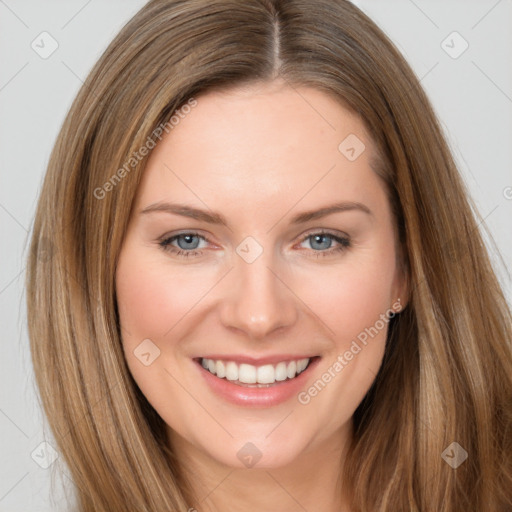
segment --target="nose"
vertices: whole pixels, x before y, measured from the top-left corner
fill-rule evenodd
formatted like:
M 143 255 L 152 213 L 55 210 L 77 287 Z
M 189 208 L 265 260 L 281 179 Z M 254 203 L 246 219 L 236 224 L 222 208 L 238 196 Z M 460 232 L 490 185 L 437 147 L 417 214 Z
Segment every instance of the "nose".
M 261 340 L 268 337 L 277 330 L 289 327 L 295 323 L 298 315 L 295 297 L 283 278 L 273 267 L 270 255 L 264 252 L 261 256 L 250 264 L 237 256 L 235 260 L 234 267 L 229 276 L 229 282 L 225 284 L 226 292 L 222 301 L 221 310 L 221 321 L 226 328 L 243 332 L 251 340 Z

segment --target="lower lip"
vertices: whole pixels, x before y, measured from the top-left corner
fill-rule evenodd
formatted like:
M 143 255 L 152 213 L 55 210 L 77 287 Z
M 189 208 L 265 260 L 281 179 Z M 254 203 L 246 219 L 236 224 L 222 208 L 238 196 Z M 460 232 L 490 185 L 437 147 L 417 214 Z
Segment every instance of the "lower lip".
M 320 360 L 320 357 L 315 357 L 304 371 L 296 377 L 290 380 L 278 382 L 268 387 L 259 388 L 257 387 L 246 387 L 235 384 L 224 378 L 219 378 L 202 367 L 200 360 L 194 360 L 201 374 L 212 391 L 222 398 L 234 404 L 243 406 L 265 408 L 275 406 L 285 402 L 292 397 L 297 395 L 304 386 L 309 376 Z

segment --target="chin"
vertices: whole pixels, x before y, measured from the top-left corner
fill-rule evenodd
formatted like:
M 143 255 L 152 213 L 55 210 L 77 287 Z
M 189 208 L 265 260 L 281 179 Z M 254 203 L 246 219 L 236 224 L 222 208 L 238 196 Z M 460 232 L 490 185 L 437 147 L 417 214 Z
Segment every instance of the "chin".
M 283 441 L 282 436 L 276 436 L 276 439 L 272 439 L 272 434 L 268 437 L 268 430 L 259 436 L 253 436 L 251 437 L 246 435 L 242 438 L 234 438 L 225 443 L 220 444 L 215 446 L 214 450 L 212 446 L 206 446 L 202 448 L 209 456 L 225 466 L 240 469 L 276 469 L 285 467 L 293 463 L 303 455 L 308 445 L 307 441 L 299 439 L 293 439 L 293 436 L 288 436 L 287 441 Z

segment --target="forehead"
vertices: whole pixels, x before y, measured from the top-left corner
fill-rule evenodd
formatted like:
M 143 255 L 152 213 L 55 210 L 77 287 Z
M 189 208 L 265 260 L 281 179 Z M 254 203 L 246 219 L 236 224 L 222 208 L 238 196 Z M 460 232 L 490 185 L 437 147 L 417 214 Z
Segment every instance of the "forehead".
M 286 85 L 273 83 L 219 91 L 211 91 L 196 97 L 197 105 L 180 116 L 180 120 L 152 151 L 138 193 L 138 203 L 167 199 L 188 199 L 196 203 L 201 197 L 219 201 L 236 200 L 236 204 L 268 206 L 268 201 L 278 200 L 281 205 L 291 205 L 307 195 L 308 200 L 338 199 L 340 194 L 351 196 L 346 199 L 358 200 L 372 192 L 377 192 L 382 186 L 369 164 L 374 154 L 374 148 L 361 120 L 329 95 L 316 89 L 304 87 L 293 88 Z

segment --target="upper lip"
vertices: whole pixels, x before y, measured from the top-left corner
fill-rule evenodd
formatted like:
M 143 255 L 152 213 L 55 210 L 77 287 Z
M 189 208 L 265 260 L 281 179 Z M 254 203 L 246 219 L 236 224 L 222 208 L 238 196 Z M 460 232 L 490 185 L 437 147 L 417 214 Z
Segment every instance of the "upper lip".
M 296 361 L 307 358 L 311 359 L 318 356 L 309 355 L 289 354 L 282 354 L 270 355 L 263 357 L 259 357 L 257 358 L 245 355 L 225 354 L 212 354 L 194 358 L 198 360 L 205 359 L 227 361 L 232 361 L 239 364 L 249 364 L 255 366 L 261 366 L 267 364 L 276 364 L 282 362 L 287 362 Z

